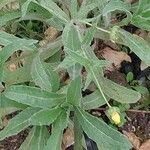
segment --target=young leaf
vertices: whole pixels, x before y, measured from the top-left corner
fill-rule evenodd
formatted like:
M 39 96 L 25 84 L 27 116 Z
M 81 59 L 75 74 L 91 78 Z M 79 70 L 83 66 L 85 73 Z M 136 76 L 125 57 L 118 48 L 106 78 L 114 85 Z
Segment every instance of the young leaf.
M 106 102 L 103 97 L 99 91 L 100 90 L 97 90 L 93 92 L 93 93 L 82 98 L 82 101 L 83 109 L 88 110 L 92 109 L 97 108 L 105 104 L 106 104 Z
M 39 55 L 37 56 L 33 59 L 33 61 L 31 69 L 31 75 L 33 79 L 33 80 L 37 86 L 39 86 L 41 89 L 49 91 L 57 91 L 59 87 L 59 77 L 57 73 L 53 71 L 52 67 L 47 65 L 46 63 L 42 62 Z
M 33 125 L 38 125 L 40 126 L 45 125 L 49 125 L 55 121 L 58 116 L 59 116 L 62 111 L 62 109 L 58 107 L 51 109 L 42 109 L 30 118 L 29 122 Z
M 49 148 L 53 148 L 53 150 L 59 150 L 61 149 L 62 137 L 64 128 L 66 128 L 68 120 L 67 115 L 67 113 L 66 112 L 62 112 L 61 114 L 54 123 L 53 130 L 52 128 L 52 133 L 50 137 L 47 142 L 46 146 L 45 146 L 44 150 L 49 150 Z
M 49 136 L 49 134 L 47 128 L 44 126 L 39 127 L 41 126 L 35 126 L 30 132 L 25 141 L 22 143 L 20 148 L 18 149 L 21 150 L 43 150 L 43 148 L 45 145 Z
M 111 40 L 117 43 L 119 43 L 127 46 L 146 64 L 150 66 L 150 48 L 147 42 L 142 38 L 136 35 L 132 35 L 131 33 L 127 32 L 126 31 L 121 29 L 117 27 L 115 27 L 112 29 L 111 36 Z
M 81 106 L 81 100 L 82 96 L 81 91 L 81 77 L 79 76 L 75 78 L 70 84 L 68 88 L 67 95 L 67 102 L 75 106 Z
M 25 86 L 21 85 L 12 86 L 8 87 L 4 93 L 5 96 L 10 99 L 20 103 L 28 105 L 33 107 L 46 108 L 51 108 L 60 104 L 64 101 L 65 97 L 63 94 L 50 93 L 46 91 L 42 91 L 41 89 L 34 87 Z
M 129 142 L 125 136 L 120 133 L 106 124 L 105 122 L 100 119 L 96 118 L 97 117 L 92 116 L 79 108 L 76 108 L 77 113 L 77 117 L 79 121 L 80 119 L 80 124 L 82 127 L 85 133 L 100 146 L 100 148 L 108 150 L 117 150 L 115 149 L 122 150 L 129 150 L 132 146 Z
M 17 116 L 10 120 L 9 124 L 0 132 L 0 140 L 2 140 L 6 138 L 7 137 L 14 135 L 18 133 L 26 128 L 31 125 L 29 122 L 30 117 L 36 113 L 41 109 L 37 108 L 30 108 L 30 107 L 26 109 L 18 114 Z

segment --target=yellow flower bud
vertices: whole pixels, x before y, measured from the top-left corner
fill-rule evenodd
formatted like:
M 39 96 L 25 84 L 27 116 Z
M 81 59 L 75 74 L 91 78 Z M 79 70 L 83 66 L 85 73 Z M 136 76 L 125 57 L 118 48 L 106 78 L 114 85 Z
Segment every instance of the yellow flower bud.
M 111 115 L 111 119 L 113 120 L 116 125 L 120 124 L 121 120 L 120 116 L 118 112 L 113 112 Z

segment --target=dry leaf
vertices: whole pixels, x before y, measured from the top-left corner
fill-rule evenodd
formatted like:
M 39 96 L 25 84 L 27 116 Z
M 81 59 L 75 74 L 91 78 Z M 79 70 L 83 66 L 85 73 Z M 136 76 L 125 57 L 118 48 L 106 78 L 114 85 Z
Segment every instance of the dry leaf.
M 51 41 L 52 41 L 57 38 L 57 37 L 59 33 L 59 31 L 57 29 L 53 27 L 50 27 L 47 29 L 46 30 L 44 33 L 45 37 L 41 42 L 40 40 L 40 44 L 39 42 L 40 46 L 45 46 L 46 45 Z
M 16 70 L 17 68 L 16 64 L 13 63 L 9 65 L 8 69 L 12 72 Z
M 141 150 L 150 150 L 150 139 L 148 140 L 142 144 L 140 148 L 138 149 Z
M 106 70 L 112 71 L 120 68 L 121 67 L 121 63 L 122 61 L 126 61 L 131 62 L 131 60 L 130 56 L 125 53 L 126 52 L 121 52 L 120 50 L 120 52 L 110 49 L 112 48 L 107 47 L 103 49 L 101 53 L 101 56 L 106 59 L 106 60 L 110 62 L 110 64 Z
M 123 131 L 123 134 L 127 136 L 129 140 L 135 149 L 138 150 L 140 146 L 140 140 L 135 134 L 131 132 Z
M 63 139 L 62 150 L 64 150 L 73 144 L 74 144 L 74 134 L 73 129 L 67 128 L 63 136 Z

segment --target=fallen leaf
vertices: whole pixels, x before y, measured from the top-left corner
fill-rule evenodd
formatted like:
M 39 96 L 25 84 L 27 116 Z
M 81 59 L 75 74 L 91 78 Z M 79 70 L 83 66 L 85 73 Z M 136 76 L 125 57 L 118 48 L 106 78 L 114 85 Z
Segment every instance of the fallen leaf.
M 67 128 L 63 136 L 62 150 L 64 150 L 73 144 L 74 144 L 74 134 L 73 129 Z
M 140 148 L 138 149 L 141 150 L 150 150 L 150 139 L 148 140 L 142 144 Z
M 101 52 L 101 56 L 106 59 L 106 60 L 110 62 L 110 65 L 105 69 L 111 71 L 121 68 L 119 67 L 121 67 L 121 63 L 122 61 L 126 61 L 131 62 L 131 59 L 129 55 L 128 55 L 124 52 L 120 51 L 116 51 L 108 47 L 104 48 Z
M 140 142 L 141 144 L 139 137 L 137 137 L 134 133 L 130 132 L 128 132 L 124 130 L 123 133 L 123 134 L 127 136 L 129 140 L 135 149 L 138 150 L 140 146 Z

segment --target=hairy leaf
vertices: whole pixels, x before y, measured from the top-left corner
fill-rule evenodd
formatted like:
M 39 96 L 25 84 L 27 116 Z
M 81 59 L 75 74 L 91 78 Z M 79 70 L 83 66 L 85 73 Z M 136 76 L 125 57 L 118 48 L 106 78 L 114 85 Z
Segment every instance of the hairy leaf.
M 81 96 L 82 98 L 81 91 L 81 77 L 79 76 L 73 80 L 70 84 L 68 88 L 67 95 L 67 102 L 75 106 L 81 106 Z
M 62 103 L 63 102 L 65 97 L 64 96 L 63 94 L 49 93 L 50 92 L 42 91 L 41 89 L 34 87 L 25 86 L 21 85 L 11 86 L 9 88 L 8 87 L 4 93 L 5 96 L 10 99 L 20 103 L 28 105 L 34 107 L 46 108 L 50 108 Z
M 37 86 L 41 87 L 41 89 L 49 91 L 57 91 L 59 87 L 59 77 L 57 73 L 53 71 L 52 67 L 41 61 L 40 56 L 36 56 L 33 60 L 31 71 L 31 75 L 33 79 L 33 80 Z
M 3 140 L 5 138 L 16 134 L 23 130 L 29 126 L 30 126 L 29 120 L 31 116 L 38 112 L 41 109 L 37 108 L 30 108 L 30 107 L 26 109 L 18 114 L 17 116 L 10 120 L 9 124 L 0 132 L 0 140 Z
M 110 150 L 110 149 L 113 150 L 119 149 L 120 150 L 128 150 L 132 147 L 131 145 L 125 136 L 120 133 L 114 129 L 109 126 L 103 121 L 102 120 L 92 116 L 79 108 L 76 108 L 77 113 L 77 117 L 85 133 L 93 140 L 103 149 Z
M 49 136 L 49 134 L 47 128 L 44 126 L 35 126 L 30 132 L 25 141 L 22 143 L 20 148 L 18 149 L 21 150 L 43 150 L 43 148 L 45 145 Z
M 117 27 L 115 27 L 112 29 L 111 36 L 111 40 L 117 43 L 118 43 L 128 46 L 140 59 L 148 65 L 150 65 L 150 48 L 148 43 L 142 38 L 136 35 L 133 35 L 130 33 Z
M 62 109 L 58 107 L 51 109 L 42 109 L 37 113 L 30 118 L 30 120 L 29 120 L 32 125 L 40 125 L 38 126 L 45 125 L 49 125 L 55 121 L 60 113 L 62 112 Z
M 63 112 L 57 119 L 54 123 L 53 130 L 52 128 L 52 133 L 50 137 L 47 142 L 46 147 L 45 146 L 44 150 L 49 150 L 50 147 L 54 148 L 52 149 L 55 150 L 60 150 L 61 148 L 62 138 L 64 127 L 65 129 L 68 121 L 68 120 L 66 112 Z

